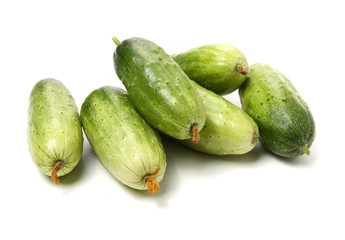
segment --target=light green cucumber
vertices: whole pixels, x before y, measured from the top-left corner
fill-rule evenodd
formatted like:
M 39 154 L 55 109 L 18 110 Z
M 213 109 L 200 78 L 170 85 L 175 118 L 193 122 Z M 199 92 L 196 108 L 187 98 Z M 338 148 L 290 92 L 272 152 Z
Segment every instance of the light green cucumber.
M 246 83 L 239 89 L 240 96 L 243 109 L 255 120 L 258 125 L 260 133 L 260 140 L 263 145 L 272 152 L 280 156 L 289 158 L 293 158 L 303 154 L 309 155 L 309 149 L 313 142 L 315 137 L 315 123 L 311 112 L 308 106 L 297 91 L 293 85 L 284 74 L 266 64 L 256 63 L 251 66 Z
M 79 161 L 81 157 L 83 148 L 83 138 L 81 125 L 77 107 L 73 98 L 68 90 L 60 81 L 51 78 L 38 81 L 32 90 L 29 101 L 28 120 L 28 130 L 27 128 L 29 150 L 34 162 L 42 173 L 51 177 L 56 184 L 59 184 L 59 177 L 63 176 L 72 171 Z
M 206 115 L 200 98 L 197 91 L 191 83 L 188 77 L 177 64 L 163 49 L 152 42 L 141 38 L 130 38 L 120 43 L 116 38 L 113 38 L 114 42 L 118 45 L 113 56 L 115 69 L 118 76 L 128 91 L 129 97 L 136 108 L 147 121 L 151 125 L 162 132 L 176 139 L 190 139 L 197 144 L 199 138 L 198 133 L 203 127 L 206 119 Z
M 173 55 L 173 58 L 190 78 L 198 83 L 202 86 L 219 94 L 224 95 L 233 92 L 241 86 L 245 80 L 249 67 L 246 59 L 243 53 L 239 49 L 232 45 L 224 43 L 217 44 L 213 44 L 197 47 L 176 55 Z
M 117 179 L 124 184 L 132 188 L 142 190 L 147 189 L 150 193 L 159 191 L 159 183 L 163 178 L 166 167 L 166 158 L 159 134 L 146 122 L 136 110 L 130 101 L 126 92 L 118 88 L 106 86 L 93 91 L 85 100 L 82 105 L 80 114 L 84 131 L 92 147 L 102 163 L 109 172 Z
M 252 150 L 258 141 L 259 133 L 257 125 L 243 110 L 212 91 L 206 89 L 194 82 L 193 83 L 198 91 L 203 103 L 206 113 L 206 122 L 204 127 L 200 132 L 200 140 L 198 144 L 193 144 L 185 140 L 180 142 L 194 150 L 210 154 L 219 155 L 237 155 L 246 153 Z

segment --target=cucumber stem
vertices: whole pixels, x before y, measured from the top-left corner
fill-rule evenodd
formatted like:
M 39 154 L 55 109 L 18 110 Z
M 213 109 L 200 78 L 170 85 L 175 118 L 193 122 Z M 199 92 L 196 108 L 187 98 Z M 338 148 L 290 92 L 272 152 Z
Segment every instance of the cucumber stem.
M 196 124 L 193 124 L 191 128 L 192 142 L 196 144 L 199 142 L 200 138 L 199 132 L 198 128 Z
M 244 66 L 238 65 L 237 66 L 236 70 L 243 75 L 246 75 L 246 72 L 244 68 L 242 67 Z
M 58 185 L 59 183 L 59 179 L 57 175 L 58 171 L 60 170 L 63 165 L 63 162 L 62 161 L 58 161 L 54 167 L 51 173 L 51 177 L 54 182 L 54 183 Z
M 159 189 L 159 184 L 155 181 L 153 179 L 158 173 L 160 169 L 156 170 L 153 174 L 145 176 L 144 179 L 144 181 L 146 185 L 147 191 L 148 189 L 150 196 L 153 193 L 157 193 Z
M 302 149 L 303 153 L 308 155 L 309 156 L 310 155 L 310 151 L 307 145 L 303 145 L 305 146 L 301 146 L 301 151 Z
M 113 37 L 112 38 L 112 39 L 117 46 L 121 43 L 115 36 Z
M 257 141 L 257 134 L 254 134 L 252 139 L 252 143 L 256 143 Z

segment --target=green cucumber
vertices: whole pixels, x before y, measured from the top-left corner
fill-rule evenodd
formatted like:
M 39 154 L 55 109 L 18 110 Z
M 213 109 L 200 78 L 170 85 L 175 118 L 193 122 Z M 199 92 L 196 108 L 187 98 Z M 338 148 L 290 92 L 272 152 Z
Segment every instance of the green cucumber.
M 190 79 L 195 81 L 202 86 L 219 94 L 224 95 L 232 92 L 239 88 L 244 83 L 249 67 L 247 61 L 243 53 L 233 45 L 222 43 L 218 44 L 213 44 L 201 46 L 173 56 L 174 59 L 188 76 Z
M 241 87 L 239 92 L 243 109 L 255 120 L 259 127 L 260 135 L 260 140 L 263 145 L 272 152 L 280 156 L 289 158 L 293 158 L 303 154 L 309 155 L 309 149 L 312 144 L 315 137 L 315 123 L 311 111 L 306 103 L 299 94 L 288 78 L 277 70 L 265 64 L 257 63 L 250 67 L 248 77 L 244 85 Z
M 56 184 L 59 184 L 59 177 L 66 175 L 73 170 L 81 158 L 83 147 L 83 138 L 81 125 L 77 107 L 73 98 L 68 90 L 59 80 L 51 79 L 44 79 L 36 83 L 31 93 L 29 102 L 28 117 L 28 130 L 27 128 L 29 150 L 34 162 L 42 173 L 51 177 Z
M 198 133 L 203 127 L 206 119 L 206 115 L 200 98 L 196 90 L 191 83 L 188 77 L 177 64 L 163 49 L 152 42 L 141 38 L 130 38 L 120 43 L 114 36 L 113 40 L 118 45 L 113 55 L 115 70 L 119 78 L 123 83 L 127 90 L 131 101 L 147 122 L 160 131 L 176 139 L 188 139 L 192 138 L 193 142 L 198 143 Z
M 226 155 L 230 154 L 235 155 L 247 153 L 254 148 L 258 140 L 259 135 L 258 126 L 243 110 L 212 91 L 206 89 L 194 82 L 193 83 L 198 91 L 203 103 L 206 113 L 206 122 L 204 127 L 200 132 L 200 140 L 198 144 L 193 144 L 185 140 L 181 142 L 185 145 L 197 151 L 217 155 Z
M 136 110 L 130 101 L 126 92 L 118 88 L 106 86 L 95 90 L 87 97 L 82 105 L 80 114 L 84 131 L 90 144 L 106 169 L 117 179 L 124 184 L 135 189 L 143 190 L 147 189 L 150 194 L 159 190 L 159 183 L 163 178 L 166 167 L 166 158 L 159 134 L 146 122 Z

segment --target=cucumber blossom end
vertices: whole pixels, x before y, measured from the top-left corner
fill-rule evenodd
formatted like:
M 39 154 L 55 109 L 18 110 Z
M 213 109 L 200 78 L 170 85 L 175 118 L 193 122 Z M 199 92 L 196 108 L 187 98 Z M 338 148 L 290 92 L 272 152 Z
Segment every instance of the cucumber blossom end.
M 243 66 L 241 65 L 237 65 L 236 69 L 237 71 L 238 72 L 243 75 L 246 75 L 247 73 Z
M 258 140 L 258 136 L 255 132 L 252 139 L 252 143 L 256 143 Z
M 58 161 L 55 165 L 51 173 L 51 177 L 55 184 L 58 185 L 59 185 L 59 179 L 57 175 L 57 174 L 62 167 L 64 163 L 62 161 Z
M 199 132 L 198 128 L 196 124 L 193 124 L 191 127 L 192 142 L 196 144 L 199 142 L 200 138 Z
M 153 193 L 157 193 L 159 189 L 159 183 L 152 179 L 158 174 L 158 173 L 160 169 L 159 169 L 157 170 L 156 170 L 153 174 L 145 176 L 144 179 L 143 179 L 146 185 L 146 187 L 150 195 Z

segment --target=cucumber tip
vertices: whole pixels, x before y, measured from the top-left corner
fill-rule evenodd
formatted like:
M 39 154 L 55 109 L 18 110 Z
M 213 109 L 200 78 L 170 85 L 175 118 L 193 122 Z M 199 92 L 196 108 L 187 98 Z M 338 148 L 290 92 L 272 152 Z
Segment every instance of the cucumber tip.
M 115 37 L 112 37 L 113 42 L 118 46 L 121 42 L 114 36 Z
M 58 185 L 59 185 L 59 179 L 57 175 L 58 172 L 62 167 L 64 163 L 62 161 L 58 161 L 58 163 L 57 161 L 51 173 L 51 177 L 55 184 Z
M 146 185 L 147 190 L 148 190 L 150 196 L 153 193 L 157 193 L 159 189 L 159 185 L 158 182 L 154 181 L 153 179 L 158 173 L 160 169 L 156 170 L 153 174 L 150 175 L 147 175 L 144 177 L 144 181 Z
M 309 145 L 302 145 L 304 146 L 300 146 L 302 147 L 300 148 L 304 154 L 308 155 L 309 157 L 310 153 L 310 150 L 308 146 Z
M 258 138 L 258 137 L 256 133 L 253 135 L 252 142 L 252 143 L 256 143 Z
M 242 65 L 237 65 L 236 69 L 237 71 L 238 72 L 243 75 L 246 75 L 247 73 Z
M 200 138 L 199 132 L 198 128 L 196 124 L 193 124 L 191 127 L 192 142 L 196 144 L 199 142 Z

